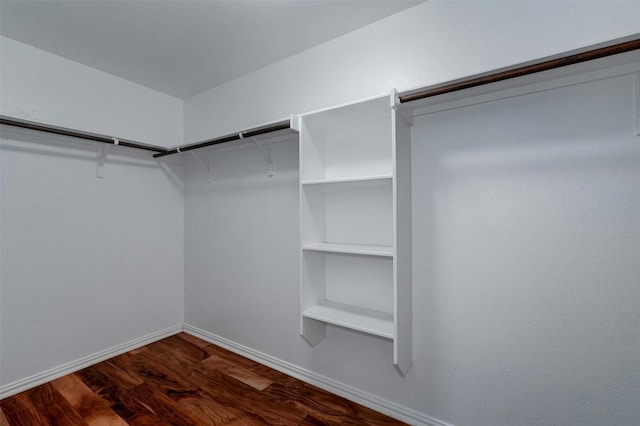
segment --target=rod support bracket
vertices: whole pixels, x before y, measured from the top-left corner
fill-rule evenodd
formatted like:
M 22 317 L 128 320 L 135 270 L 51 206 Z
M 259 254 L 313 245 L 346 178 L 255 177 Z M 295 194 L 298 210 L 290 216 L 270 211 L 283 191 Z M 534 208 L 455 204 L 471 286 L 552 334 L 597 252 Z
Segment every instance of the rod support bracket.
M 268 152 L 258 141 L 255 137 L 250 137 L 251 141 L 255 144 L 263 158 L 267 162 L 268 166 L 268 177 L 270 178 L 274 176 L 273 153 L 273 145 L 270 145 Z
M 97 178 L 103 178 L 103 169 L 108 153 L 110 145 L 103 145 L 99 150 L 97 156 Z M 120 142 L 118 138 L 112 137 L 113 143 L 114 146 L 118 146 Z
M 193 151 L 189 151 L 190 153 L 193 157 L 208 174 L 208 177 L 207 182 L 212 184 L 213 180 L 213 160 L 211 155 L 208 156 L 208 160 L 207 164 L 204 163 L 201 158 L 198 157 Z
M 414 122 L 413 118 L 413 114 L 411 110 L 405 106 L 403 106 L 400 100 L 399 94 L 396 89 L 393 89 L 391 93 L 390 103 L 391 108 L 411 126 L 413 126 Z
M 103 178 L 103 170 L 106 159 L 107 158 L 109 145 L 105 145 L 100 148 L 97 155 L 97 178 Z

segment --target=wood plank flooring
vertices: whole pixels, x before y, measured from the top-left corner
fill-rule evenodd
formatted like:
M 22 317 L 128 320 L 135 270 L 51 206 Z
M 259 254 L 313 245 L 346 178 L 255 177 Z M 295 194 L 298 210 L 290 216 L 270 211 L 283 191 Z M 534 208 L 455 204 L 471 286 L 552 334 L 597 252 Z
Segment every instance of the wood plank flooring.
M 0 401 L 0 426 L 69 425 L 141 426 L 146 425 L 218 425 L 241 426 L 272 425 L 292 426 L 349 425 L 405 425 L 403 423 L 266 367 L 185 333 L 181 333 L 121 355 Z

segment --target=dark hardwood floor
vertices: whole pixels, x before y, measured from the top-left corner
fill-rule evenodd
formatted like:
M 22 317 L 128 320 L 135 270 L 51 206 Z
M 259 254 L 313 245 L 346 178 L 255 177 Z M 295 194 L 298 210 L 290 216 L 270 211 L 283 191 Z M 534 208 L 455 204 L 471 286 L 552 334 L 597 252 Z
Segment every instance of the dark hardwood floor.
M 258 425 L 403 425 L 403 423 L 266 367 L 185 333 L 181 333 L 100 363 L 0 401 L 0 426 L 39 425 L 213 425 L 253 426 Z

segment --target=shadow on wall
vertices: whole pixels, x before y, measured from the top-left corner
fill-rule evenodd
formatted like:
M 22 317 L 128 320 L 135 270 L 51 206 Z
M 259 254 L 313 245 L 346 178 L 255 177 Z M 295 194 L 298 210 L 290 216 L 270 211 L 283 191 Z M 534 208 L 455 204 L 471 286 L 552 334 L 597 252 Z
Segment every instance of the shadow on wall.
M 3 126 L 0 133 L 1 141 L 1 150 L 3 150 L 84 161 L 97 162 L 98 154 L 101 148 L 108 147 L 107 156 L 105 162 L 105 168 L 109 165 L 116 165 L 150 169 L 161 169 L 166 176 L 176 189 L 183 191 L 183 162 L 179 157 L 168 159 L 164 159 L 160 161 L 153 159 L 152 153 L 124 147 L 116 147 L 100 143 L 87 141 L 75 138 L 52 134 L 46 134 L 7 126 Z

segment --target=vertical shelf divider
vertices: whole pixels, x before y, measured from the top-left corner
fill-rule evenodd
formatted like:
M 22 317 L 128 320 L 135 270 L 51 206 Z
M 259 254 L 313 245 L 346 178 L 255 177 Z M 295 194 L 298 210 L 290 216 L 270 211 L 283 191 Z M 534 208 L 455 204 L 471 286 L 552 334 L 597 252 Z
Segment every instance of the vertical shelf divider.
M 412 116 L 407 115 L 400 104 L 395 92 L 391 100 L 393 128 L 394 180 L 393 200 L 394 208 L 394 246 L 395 250 L 394 263 L 394 364 L 401 374 L 405 375 L 412 364 L 413 347 L 412 342 L 413 329 L 412 300 L 412 213 L 411 190 L 411 127 L 413 123 Z

